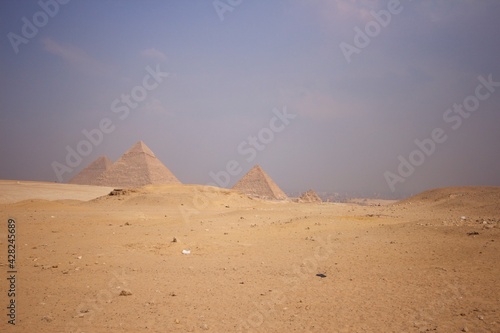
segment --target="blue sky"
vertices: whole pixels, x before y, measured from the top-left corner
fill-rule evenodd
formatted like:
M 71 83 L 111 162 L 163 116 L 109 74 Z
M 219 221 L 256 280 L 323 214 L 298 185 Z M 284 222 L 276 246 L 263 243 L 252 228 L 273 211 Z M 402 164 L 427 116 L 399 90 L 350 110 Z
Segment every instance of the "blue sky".
M 230 186 L 255 164 L 259 163 L 286 192 L 299 192 L 311 188 L 320 191 L 397 197 L 436 187 L 463 185 L 500 185 L 500 87 L 478 87 L 486 97 L 465 117 L 455 112 L 444 115 L 454 104 L 473 103 L 480 76 L 500 83 L 500 20 L 500 2 L 493 0 L 380 1 L 376 0 L 294 0 L 256 1 L 242 0 L 96 1 L 64 0 L 14 1 L 0 1 L 0 31 L 2 38 L 0 53 L 0 179 L 57 180 L 54 161 L 69 168 L 58 174 L 65 182 L 101 154 L 115 160 L 136 141 L 143 140 L 182 182 L 202 184 L 213 182 L 209 173 L 224 171 L 228 161 L 236 160 L 242 170 L 230 178 Z M 104 118 L 110 120 L 113 131 L 102 136 L 74 168 L 66 164 L 67 146 L 75 150 L 85 137 L 82 131 L 96 129 Z M 115 100 L 123 107 L 122 95 L 131 95 L 134 90 L 139 99 L 124 120 L 111 106 Z M 447 140 L 422 153 L 414 141 L 429 142 L 434 129 L 441 129 Z M 283 130 L 270 132 L 270 123 L 278 111 L 293 116 Z M 237 147 L 251 147 L 251 136 L 261 140 L 251 161 Z M 144 90 L 144 80 L 153 85 L 147 69 L 164 73 L 153 89 Z M 358 50 L 346 57 L 340 46 L 348 44 Z M 411 164 L 412 172 L 406 172 L 399 156 Z M 33 25 L 37 31 L 33 32 L 26 25 Z

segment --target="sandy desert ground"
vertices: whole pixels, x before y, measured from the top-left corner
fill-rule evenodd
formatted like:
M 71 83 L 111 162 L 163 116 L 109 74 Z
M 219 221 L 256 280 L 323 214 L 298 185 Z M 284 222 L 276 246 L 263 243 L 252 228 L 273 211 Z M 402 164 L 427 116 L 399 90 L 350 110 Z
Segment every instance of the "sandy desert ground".
M 374 206 L 331 203 L 314 204 L 263 201 L 249 198 L 229 190 L 191 185 L 150 186 L 107 195 L 112 188 L 29 182 L 1 181 L 0 186 L 0 272 L 1 331 L 16 332 L 346 332 L 500 332 L 500 187 L 472 187 L 440 189 L 426 192 L 406 200 Z M 7 221 L 10 217 L 16 220 L 16 326 L 8 325 Z

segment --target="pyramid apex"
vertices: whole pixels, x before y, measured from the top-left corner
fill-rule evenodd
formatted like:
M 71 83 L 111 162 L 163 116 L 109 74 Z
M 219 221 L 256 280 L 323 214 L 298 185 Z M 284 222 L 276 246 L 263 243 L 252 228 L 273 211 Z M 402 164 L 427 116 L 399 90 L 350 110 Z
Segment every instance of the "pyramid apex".
M 265 174 L 265 172 L 261 166 L 259 164 L 255 164 L 249 171 L 249 172 L 253 171 L 251 172 L 255 172 L 257 171 Z
M 103 164 L 107 164 L 111 165 L 112 163 L 112 162 L 106 155 L 102 155 L 98 157 L 94 162 L 103 163 Z
M 155 156 L 151 149 L 142 141 L 139 141 L 136 143 L 128 149 L 125 153 L 125 154 L 134 153 L 144 153 L 152 156 L 155 157 Z

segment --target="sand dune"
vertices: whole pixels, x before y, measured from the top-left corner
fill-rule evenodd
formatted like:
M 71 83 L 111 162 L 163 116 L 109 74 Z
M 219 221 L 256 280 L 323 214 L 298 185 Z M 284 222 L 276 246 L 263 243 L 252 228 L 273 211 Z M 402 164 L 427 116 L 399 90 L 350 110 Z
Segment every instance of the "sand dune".
M 499 188 L 454 188 L 433 190 L 393 204 L 378 206 L 362 206 L 354 204 L 277 202 L 250 198 L 235 191 L 195 185 L 154 185 L 111 193 L 112 188 L 44 183 L 1 181 L 0 217 L 4 222 L 10 217 L 17 221 L 18 308 L 16 329 L 20 332 L 421 332 L 500 332 L 500 269 Z M 6 238 L 1 237 L 2 259 L 6 252 Z M 6 305 L 7 295 L 2 291 L 0 303 Z M 6 322 L 4 318 L 0 323 L 0 330 L 5 332 Z
M 426 191 L 402 201 L 399 203 L 406 204 L 406 203 L 413 204 L 426 205 L 440 207 L 447 209 L 459 207 L 474 209 L 482 209 L 484 213 L 500 214 L 500 189 L 497 187 L 452 187 L 448 188 L 443 188 Z

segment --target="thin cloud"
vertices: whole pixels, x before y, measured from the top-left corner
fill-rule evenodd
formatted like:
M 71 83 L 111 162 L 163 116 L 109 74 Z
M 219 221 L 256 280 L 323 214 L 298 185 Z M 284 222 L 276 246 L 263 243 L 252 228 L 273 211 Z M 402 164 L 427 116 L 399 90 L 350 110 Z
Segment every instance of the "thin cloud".
M 172 116 L 175 114 L 174 113 L 168 110 L 159 99 L 153 97 L 140 109 L 144 113 L 154 115 L 167 115 Z
M 303 117 L 321 121 L 329 119 L 334 119 L 343 118 L 349 116 L 355 116 L 361 114 L 365 108 L 361 102 L 354 102 L 350 100 L 343 100 L 316 90 L 290 91 L 286 91 L 282 90 L 280 93 L 281 99 L 295 111 Z
M 371 19 L 370 11 L 379 8 L 380 4 L 380 0 L 317 0 L 313 1 L 307 1 L 306 4 L 314 7 L 328 23 L 332 19 L 339 20 L 346 20 L 351 22 L 356 21 L 366 21 Z
M 427 0 L 416 2 L 413 6 L 418 15 L 427 18 L 432 22 L 447 22 L 459 19 L 469 16 L 479 16 L 487 14 L 489 6 L 497 1 L 489 0 L 484 1 L 464 0 L 459 1 L 439 0 L 432 1 Z
M 102 75 L 109 74 L 111 71 L 108 66 L 99 62 L 80 49 L 71 45 L 64 45 L 50 38 L 43 38 L 41 41 L 45 51 L 58 57 L 72 67 L 83 72 L 98 75 Z
M 342 0 L 336 0 L 331 2 L 331 6 L 330 10 L 334 9 L 338 16 L 346 16 L 360 20 L 365 21 L 371 18 L 370 15 L 370 10 L 377 9 L 379 1 L 377 0 L 352 0 L 348 1 Z
M 167 56 L 162 52 L 154 48 L 150 48 L 142 51 L 141 54 L 143 57 L 156 60 L 165 61 L 167 60 Z
M 328 29 L 335 31 L 345 24 L 351 25 L 362 24 L 374 19 L 371 12 L 383 9 L 387 10 L 388 5 L 387 1 L 373 0 L 299 0 L 299 3 L 303 6 L 313 9 L 316 14 L 319 18 L 319 22 Z M 404 14 L 427 19 L 432 23 L 450 21 L 461 17 L 475 15 L 483 15 L 488 12 L 488 8 L 497 1 L 491 0 L 478 1 L 472 0 L 422 0 L 417 2 L 406 0 L 402 0 L 399 7 L 412 14 Z

